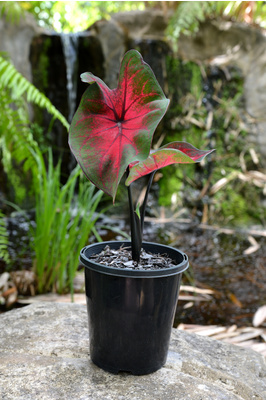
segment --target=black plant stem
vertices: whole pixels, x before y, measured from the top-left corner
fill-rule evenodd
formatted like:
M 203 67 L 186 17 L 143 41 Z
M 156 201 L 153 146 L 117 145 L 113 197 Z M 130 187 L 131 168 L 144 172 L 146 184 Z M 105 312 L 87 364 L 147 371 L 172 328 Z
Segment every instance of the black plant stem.
M 132 197 L 131 185 L 129 185 L 128 188 L 128 192 L 129 208 L 130 214 L 131 236 L 132 259 L 138 263 L 140 259 L 140 254 L 142 241 L 141 226 L 139 219 L 135 212 Z M 129 167 L 127 170 L 127 174 L 129 174 Z
M 156 171 L 153 171 L 150 175 L 144 199 L 141 209 L 141 235 L 143 236 L 144 221 L 146 208 L 148 197 L 153 180 L 154 176 Z
M 132 198 L 131 185 L 128 186 L 128 194 L 130 214 L 131 234 L 132 259 L 138 263 L 140 259 L 140 255 L 142 243 L 144 224 L 145 213 L 147 204 L 148 196 L 154 176 L 156 170 L 150 174 L 148 183 L 143 203 L 141 207 L 140 218 L 135 211 L 133 202 Z M 129 174 L 129 167 L 126 173 Z

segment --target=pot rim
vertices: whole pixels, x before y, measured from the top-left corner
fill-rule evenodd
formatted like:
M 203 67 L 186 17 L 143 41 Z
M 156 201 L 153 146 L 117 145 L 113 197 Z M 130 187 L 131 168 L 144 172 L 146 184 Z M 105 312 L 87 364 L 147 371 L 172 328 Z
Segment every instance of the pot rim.
M 142 247 L 147 251 L 155 252 L 162 254 L 167 253 L 169 257 L 176 259 L 180 257 L 180 263 L 172 267 L 155 270 L 136 270 L 128 268 L 124 268 L 122 269 L 97 263 L 89 258 L 90 255 L 101 252 L 106 245 L 108 245 L 114 249 L 119 249 L 123 245 L 131 247 L 131 241 L 125 241 L 108 241 L 92 244 L 84 247 L 80 252 L 79 260 L 85 267 L 94 271 L 109 275 L 114 275 L 120 277 L 145 278 L 155 278 L 171 276 L 184 272 L 189 266 L 188 258 L 186 254 L 181 251 L 170 246 L 151 242 L 143 242 Z

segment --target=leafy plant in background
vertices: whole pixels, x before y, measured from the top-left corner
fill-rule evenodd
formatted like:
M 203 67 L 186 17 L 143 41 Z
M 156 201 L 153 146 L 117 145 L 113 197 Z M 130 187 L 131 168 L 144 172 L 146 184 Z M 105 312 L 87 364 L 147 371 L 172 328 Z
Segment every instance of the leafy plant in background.
M 33 135 L 29 119 L 28 103 L 30 102 L 46 110 L 51 114 L 53 119 L 57 118 L 67 129 L 69 125 L 64 117 L 40 91 L 22 76 L 8 60 L 0 55 L 0 86 L 1 90 L 0 105 L 0 147 L 2 164 L 8 177 L 8 181 L 15 190 L 15 202 L 20 204 L 26 195 L 29 208 L 29 194 L 35 197 L 35 202 L 30 203 L 36 210 L 36 229 L 32 231 L 32 246 L 34 254 L 34 267 L 37 277 L 39 293 L 48 291 L 54 288 L 60 292 L 71 289 L 73 292 L 73 281 L 78 265 L 78 259 L 68 250 L 85 245 L 91 231 L 99 238 L 93 224 L 98 218 L 94 214 L 102 194 L 95 191 L 93 186 L 88 182 L 83 182 L 80 171 L 74 170 L 64 187 L 60 182 L 60 163 L 54 168 L 52 157 L 50 152 L 48 163 L 48 171 L 46 171 L 46 162 Z M 0 216 L 1 226 L 1 256 L 7 263 L 9 260 L 7 251 L 8 237 L 4 225 L 2 216 Z M 74 196 L 74 190 L 78 185 L 78 194 Z M 30 182 L 30 192 L 25 181 Z M 73 216 L 74 198 L 75 200 L 75 213 Z M 16 210 L 20 210 L 19 206 L 15 206 Z
M 50 100 L 22 75 L 17 70 L 10 62 L 0 55 L 0 84 L 4 87 L 12 91 L 12 99 L 16 100 L 20 98 L 25 95 L 25 100 L 29 103 L 33 103 L 41 108 L 45 108 L 54 118 L 57 118 L 68 130 L 69 125 L 66 119 L 53 105 Z
M 52 104 L 49 99 L 24 77 L 20 74 L 4 54 L 0 54 L 0 89 L 1 93 L 0 100 L 0 147 L 1 163 L 5 172 L 8 177 L 7 184 L 9 193 L 8 194 L 11 200 L 21 204 L 25 197 L 26 193 L 30 194 L 31 186 L 31 181 L 34 180 L 36 175 L 34 169 L 36 165 L 30 151 L 31 148 L 35 149 L 38 145 L 33 135 L 37 129 L 35 124 L 30 123 L 28 103 L 31 103 L 47 110 L 52 116 L 52 121 L 57 118 L 68 129 L 69 125 L 64 117 Z M 18 2 L 0 2 L 0 16 L 9 22 L 15 24 L 19 23 L 20 17 L 24 17 L 24 11 Z
M 15 24 L 19 23 L 21 16 L 24 16 L 24 11 L 23 9 L 17 1 L 1 1 L 0 4 L 0 17 L 4 17 L 8 22 Z
M 49 154 L 47 170 L 42 154 L 36 150 L 33 154 L 38 167 L 38 178 L 36 181 L 37 186 L 35 190 L 36 196 L 36 215 L 35 219 L 36 227 L 33 232 L 33 240 L 32 244 L 35 256 L 34 265 L 34 270 L 37 276 L 38 287 L 37 289 L 39 293 L 55 290 L 60 293 L 70 290 L 73 294 L 73 282 L 79 263 L 77 254 L 79 249 L 86 244 L 90 233 L 94 233 L 97 238 L 100 239 L 95 228 L 95 224 L 100 214 L 95 213 L 102 196 L 102 191 L 95 191 L 95 187 L 89 182 L 83 180 L 81 171 L 78 167 L 74 169 L 66 183 L 63 186 L 60 181 L 60 170 L 61 166 L 60 161 L 54 168 L 51 150 Z M 75 188 L 79 188 L 75 196 Z
M 53 119 L 58 118 L 63 125 L 68 129 L 69 125 L 63 116 L 52 104 L 46 96 L 42 94 L 39 90 L 20 74 L 10 62 L 0 55 L 0 88 L 1 92 L 0 103 L 0 147 L 1 159 L 4 170 L 8 176 L 8 180 L 15 191 L 15 201 L 21 203 L 29 189 L 27 182 L 35 179 L 36 173 L 35 169 L 36 165 L 35 161 L 32 156 L 31 149 L 35 149 L 39 146 L 33 136 L 29 118 L 29 114 L 28 103 L 32 103 L 47 110 L 51 115 Z M 16 164 L 17 168 L 14 168 Z
M 10 256 L 9 258 L 8 245 L 8 233 L 6 229 L 6 225 L 4 217 L 5 217 L 1 210 L 0 211 L 0 259 L 1 259 L 7 263 L 9 262 Z
M 109 195 L 115 200 L 117 189 L 122 177 L 126 171 L 127 178 L 125 183 L 128 187 L 128 195 L 131 225 L 132 259 L 138 262 L 140 257 L 145 211 L 148 195 L 155 171 L 168 165 L 179 163 L 194 163 L 200 161 L 214 150 L 202 151 L 185 142 L 172 142 L 154 151 L 151 148 L 154 131 L 165 113 L 169 104 L 151 69 L 143 60 L 140 54 L 135 50 L 131 50 L 125 54 L 121 64 L 117 89 L 110 90 L 102 80 L 89 73 L 82 74 L 82 80 L 90 84 L 83 96 L 80 104 L 70 126 L 69 143 L 71 149 L 87 178 L 99 188 Z M 149 174 L 149 179 L 143 204 L 134 206 L 132 198 L 131 185 L 134 181 Z
M 0 12 L 1 10 L 1 3 L 3 3 L 2 8 L 7 14 L 9 18 L 13 18 L 25 11 L 32 13 L 37 20 L 40 26 L 60 32 L 74 32 L 86 30 L 90 26 L 98 20 L 104 18 L 108 19 L 112 13 L 122 11 L 137 10 L 135 9 L 143 10 L 146 6 L 148 2 L 142 1 L 135 2 L 129 1 L 95 1 L 91 2 L 83 1 L 74 2 L 64 1 L 30 1 L 12 2 L 17 4 L 15 5 L 9 5 L 8 2 L 0 2 Z M 19 7 L 21 11 L 19 14 Z
M 265 28 L 266 4 L 262 1 L 251 2 L 249 1 L 200 1 L 202 2 L 190 1 L 161 2 L 155 1 L 94 1 L 91 3 L 84 1 L 73 2 L 55 1 L 24 1 L 20 2 L 0 1 L 0 15 L 5 13 L 9 20 L 17 21 L 25 10 L 33 14 L 41 26 L 59 31 L 70 32 L 75 32 L 85 30 L 99 19 L 108 19 L 112 13 L 134 10 L 143 10 L 147 8 L 162 8 L 165 14 L 171 14 L 168 32 L 171 38 L 177 38 L 181 32 L 186 33 L 196 32 L 200 23 L 208 18 L 223 17 L 255 24 Z
M 98 217 L 95 212 L 102 195 L 101 191 L 95 192 L 94 186 L 88 182 L 84 182 L 80 170 L 74 170 L 65 185 L 61 184 L 60 179 L 61 163 L 54 167 L 51 150 L 49 152 L 47 172 L 46 161 L 33 134 L 36 129 L 30 124 L 28 102 L 46 109 L 52 116 L 52 123 L 56 118 L 68 129 L 69 125 L 65 118 L 53 105 L 48 98 L 16 70 L 16 69 L 4 56 L 0 55 L 0 143 L 1 161 L 8 178 L 15 191 L 15 202 L 21 204 L 27 193 L 27 201 L 29 207 L 29 195 L 34 194 L 36 204 L 30 203 L 30 206 L 35 206 L 36 216 L 36 227 L 32 232 L 32 244 L 34 255 L 34 267 L 37 277 L 39 292 L 49 291 L 53 288 L 60 292 L 70 289 L 73 294 L 73 281 L 79 263 L 77 257 L 69 250 L 85 246 L 91 231 L 100 240 L 94 225 Z M 0 257 L 7 263 L 9 262 L 8 251 L 8 236 L 4 222 L 4 216 L 0 213 Z M 21 15 L 17 6 L 3 5 L 10 2 L 1 2 L 0 11 L 13 23 L 18 22 Z M 12 204 L 16 209 L 21 211 L 18 205 Z M 31 192 L 27 186 L 29 181 Z M 78 188 L 77 194 L 73 191 Z
M 169 95 L 171 99 L 171 105 L 169 111 L 169 119 L 166 124 L 166 140 L 185 140 L 188 130 L 193 141 L 197 147 L 216 147 L 216 153 L 215 162 L 205 165 L 204 170 L 197 165 L 192 165 L 185 169 L 177 169 L 169 166 L 169 174 L 163 175 L 159 182 L 159 200 L 161 205 L 171 206 L 174 212 L 182 207 L 189 208 L 200 217 L 202 222 L 236 225 L 256 223 L 264 223 L 266 217 L 265 210 L 261 204 L 265 182 L 265 176 L 260 170 L 261 166 L 256 148 L 248 137 L 249 123 L 247 114 L 243 112 L 243 78 L 237 69 L 231 68 L 227 70 L 228 79 L 222 70 L 205 67 L 192 62 L 185 62 L 169 56 L 167 62 L 167 74 L 169 82 Z
M 200 24 L 208 19 L 215 18 L 221 18 L 255 24 L 265 29 L 266 6 L 264 1 L 258 1 L 254 2 L 246 1 L 203 1 L 199 2 L 193 1 L 179 1 L 174 3 L 175 11 L 173 12 L 168 24 L 167 33 L 168 37 L 176 41 L 179 37 L 181 33 L 187 35 L 195 34 L 198 31 Z

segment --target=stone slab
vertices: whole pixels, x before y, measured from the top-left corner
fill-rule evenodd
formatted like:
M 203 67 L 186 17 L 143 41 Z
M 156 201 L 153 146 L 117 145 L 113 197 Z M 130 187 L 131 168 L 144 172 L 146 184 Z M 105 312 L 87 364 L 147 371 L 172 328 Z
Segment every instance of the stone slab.
M 89 342 L 86 307 L 78 304 L 38 303 L 0 315 L 0 400 L 119 400 L 165 400 L 266 400 L 266 367 L 264 357 L 250 350 L 173 329 L 168 359 L 165 366 L 153 374 L 142 376 L 134 376 L 124 373 L 113 375 L 98 368 L 89 359 Z

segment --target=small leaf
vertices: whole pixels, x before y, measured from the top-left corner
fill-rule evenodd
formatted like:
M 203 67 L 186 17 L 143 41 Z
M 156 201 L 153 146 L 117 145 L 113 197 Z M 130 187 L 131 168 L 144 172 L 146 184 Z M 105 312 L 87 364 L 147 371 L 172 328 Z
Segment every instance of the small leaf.
M 200 150 L 196 148 L 190 144 L 185 142 L 173 142 L 166 145 L 155 151 L 151 152 L 148 158 L 142 162 L 138 162 L 130 164 L 130 172 L 128 177 L 125 183 L 128 187 L 135 180 L 152 172 L 159 169 L 172 164 L 187 163 L 194 163 L 202 161 L 207 155 L 215 150 Z
M 122 61 L 119 76 L 118 87 L 112 90 L 100 79 L 89 73 L 82 74 L 82 80 L 90 84 L 83 96 L 80 104 L 71 124 L 69 138 L 69 145 L 84 173 L 98 188 L 115 198 L 118 185 L 128 165 L 133 162 L 145 160 L 149 154 L 154 131 L 165 113 L 169 103 L 149 66 L 144 62 L 140 54 L 136 50 L 131 50 L 125 54 Z

